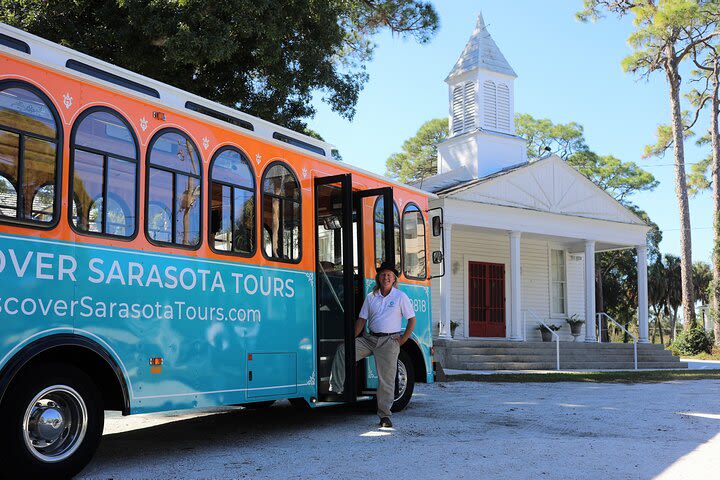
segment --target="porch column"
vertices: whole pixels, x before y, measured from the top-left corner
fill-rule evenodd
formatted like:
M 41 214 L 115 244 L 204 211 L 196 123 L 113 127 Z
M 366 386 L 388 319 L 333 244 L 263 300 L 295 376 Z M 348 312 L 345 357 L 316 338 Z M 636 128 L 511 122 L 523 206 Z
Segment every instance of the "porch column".
M 585 275 L 584 279 L 585 287 L 585 308 L 586 342 L 597 342 L 595 330 L 596 321 L 595 282 L 595 241 L 589 240 L 585 240 Z
M 451 333 L 450 324 L 451 320 L 452 276 L 452 259 L 451 252 L 452 224 L 444 223 L 442 229 L 444 248 L 445 270 L 444 274 L 440 279 L 440 315 L 439 338 L 451 338 Z
M 638 277 L 638 301 L 639 343 L 649 343 L 648 336 L 649 329 L 648 326 L 648 306 L 647 251 L 647 245 L 636 245 Z
M 521 253 L 520 248 L 521 232 L 514 231 L 509 234 L 510 238 L 510 256 L 511 284 L 510 288 L 511 306 L 510 340 L 521 341 L 524 339 L 522 320 L 521 289 Z

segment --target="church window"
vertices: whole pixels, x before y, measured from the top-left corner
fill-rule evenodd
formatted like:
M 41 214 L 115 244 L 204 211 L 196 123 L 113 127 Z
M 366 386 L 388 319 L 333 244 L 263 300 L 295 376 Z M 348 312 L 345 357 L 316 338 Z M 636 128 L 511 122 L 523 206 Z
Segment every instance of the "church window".
M 565 250 L 550 249 L 550 270 L 551 306 L 551 315 L 556 316 L 564 316 L 566 313 L 567 284 L 566 263 Z

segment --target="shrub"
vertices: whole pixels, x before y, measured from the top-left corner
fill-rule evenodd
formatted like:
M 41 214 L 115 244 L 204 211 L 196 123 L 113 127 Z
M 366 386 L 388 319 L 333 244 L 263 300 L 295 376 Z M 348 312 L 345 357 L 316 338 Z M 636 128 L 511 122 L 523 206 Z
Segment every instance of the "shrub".
M 561 326 L 556 325 L 552 324 L 548 324 L 547 327 L 543 324 L 539 324 L 536 328 L 541 331 L 546 330 L 548 330 L 557 331 L 561 329 Z
M 711 337 L 705 332 L 703 328 L 697 327 L 686 332 L 682 332 L 670 346 L 670 350 L 676 355 L 696 355 L 702 353 L 710 353 L 712 349 L 713 343 Z

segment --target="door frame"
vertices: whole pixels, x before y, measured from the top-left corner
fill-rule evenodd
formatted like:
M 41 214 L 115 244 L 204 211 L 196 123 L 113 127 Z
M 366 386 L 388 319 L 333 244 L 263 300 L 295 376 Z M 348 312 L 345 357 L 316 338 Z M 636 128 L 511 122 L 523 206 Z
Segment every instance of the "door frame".
M 316 273 L 319 255 L 318 228 L 318 201 L 317 188 L 325 185 L 340 184 L 342 191 L 343 204 L 342 209 L 343 223 L 342 227 L 343 233 L 343 286 L 345 294 L 343 299 L 344 317 L 345 372 L 346 376 L 345 388 L 341 396 L 343 401 L 353 402 L 357 400 L 355 357 L 355 296 L 347 293 L 353 292 L 353 217 L 353 206 L 352 175 L 348 173 L 337 175 L 313 178 L 313 189 L 314 207 L 313 214 L 315 249 L 314 264 Z M 315 294 L 316 300 L 315 304 L 316 322 L 318 321 L 317 312 L 319 308 L 319 299 L 317 295 L 317 290 L 320 280 L 316 278 Z M 318 371 L 320 350 L 316 337 L 315 354 L 316 371 Z
M 511 272 L 509 269 L 509 260 L 495 258 L 479 257 L 472 255 L 463 255 L 463 269 L 462 273 L 463 279 L 463 338 L 484 339 L 505 339 L 509 338 L 511 306 L 511 296 L 509 295 L 511 282 Z M 504 305 L 505 313 L 504 317 L 505 325 L 505 333 L 504 337 L 471 337 L 469 333 L 469 323 L 470 319 L 469 306 L 469 266 L 470 262 L 489 263 L 503 265 L 505 270 L 504 287 Z

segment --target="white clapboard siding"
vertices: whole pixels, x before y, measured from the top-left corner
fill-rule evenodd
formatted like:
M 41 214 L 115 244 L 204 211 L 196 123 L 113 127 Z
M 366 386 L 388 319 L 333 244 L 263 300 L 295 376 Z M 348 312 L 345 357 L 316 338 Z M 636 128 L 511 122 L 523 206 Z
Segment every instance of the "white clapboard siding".
M 460 324 L 455 337 L 464 337 L 467 323 L 467 261 L 475 261 L 505 264 L 506 282 L 506 326 L 510 321 L 511 297 L 510 290 L 510 259 L 509 238 L 508 234 L 466 229 L 455 225 L 452 232 L 451 259 L 446 259 L 447 275 L 452 276 L 452 294 L 451 311 L 452 319 Z M 550 244 L 544 240 L 521 238 L 522 310 L 531 310 L 542 319 L 563 326 L 560 332 L 562 340 L 572 340 L 569 331 L 569 327 L 562 318 L 550 318 L 549 257 Z M 567 282 L 568 308 L 569 314 L 577 313 L 579 317 L 584 318 L 584 263 L 575 256 L 568 254 Z M 439 280 L 435 279 L 432 283 L 433 313 L 433 332 L 437 336 L 440 317 L 440 297 Z M 528 341 L 540 341 L 540 333 L 536 329 L 536 324 L 529 319 L 526 328 L 526 337 Z M 440 245 L 439 240 L 431 239 L 431 249 L 438 249 Z
M 521 258 L 522 292 L 521 297 L 522 303 L 521 310 L 530 310 L 544 320 L 548 318 L 550 309 L 549 288 L 549 250 L 547 241 L 537 240 L 521 239 Z M 525 335 L 529 341 L 540 340 L 540 335 L 535 326 L 536 324 L 531 315 L 527 319 Z

